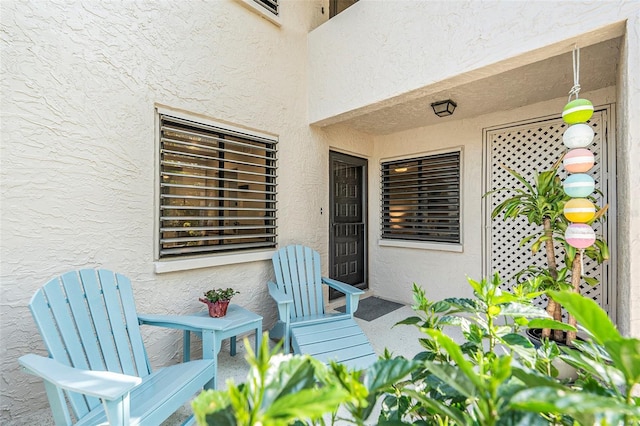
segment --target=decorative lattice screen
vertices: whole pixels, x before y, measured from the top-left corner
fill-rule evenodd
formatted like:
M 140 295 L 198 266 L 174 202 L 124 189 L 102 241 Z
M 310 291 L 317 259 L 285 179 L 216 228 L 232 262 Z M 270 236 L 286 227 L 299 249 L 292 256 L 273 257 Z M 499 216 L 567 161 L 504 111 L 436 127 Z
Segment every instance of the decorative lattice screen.
M 509 173 L 499 165 L 502 164 L 514 169 L 530 183 L 534 182 L 535 172 L 550 169 L 562 156 L 567 150 L 562 141 L 562 135 L 567 126 L 560 117 L 541 121 L 520 124 L 498 129 L 490 129 L 486 131 L 487 190 L 505 188 L 522 187 L 520 183 Z M 529 244 L 520 247 L 521 239 L 536 230 L 536 225 L 529 225 L 524 217 L 505 221 L 500 217 L 491 220 L 491 210 L 511 195 L 507 191 L 494 193 L 486 197 L 486 231 L 485 276 L 499 272 L 507 287 L 514 283 L 513 275 L 532 264 L 546 266 L 544 246 L 533 256 Z M 606 185 L 602 184 L 606 170 L 604 158 L 606 151 L 606 109 L 595 112 L 589 123 L 595 131 L 595 140 L 588 148 L 595 154 L 595 165 L 589 172 L 596 182 L 596 186 L 603 194 L 597 196 L 597 205 L 602 206 L 607 203 Z M 582 282 L 582 294 L 590 297 L 606 308 L 606 278 L 602 272 L 602 266 L 585 257 L 584 268 L 584 275 L 598 279 L 600 283 L 594 287 Z M 562 250 L 555 250 L 559 269 L 564 266 Z M 601 235 L 607 230 L 598 222 L 594 227 L 597 234 Z M 561 164 L 559 175 L 563 180 L 567 175 Z M 536 301 L 541 306 L 546 306 L 546 298 Z

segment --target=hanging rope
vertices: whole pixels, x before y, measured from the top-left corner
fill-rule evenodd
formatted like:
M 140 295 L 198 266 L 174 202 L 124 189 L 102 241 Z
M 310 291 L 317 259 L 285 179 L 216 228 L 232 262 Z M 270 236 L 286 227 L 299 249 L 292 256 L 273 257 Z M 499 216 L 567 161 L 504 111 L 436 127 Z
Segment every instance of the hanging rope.
M 584 276 L 584 249 L 580 249 L 579 251 L 580 255 L 580 262 L 581 266 L 580 273 L 581 277 Z
M 574 84 L 569 92 L 569 96 L 568 100 L 571 101 L 572 96 L 575 96 L 575 100 L 579 98 L 580 85 L 579 82 L 580 54 L 580 50 L 576 45 L 573 50 L 573 64 Z

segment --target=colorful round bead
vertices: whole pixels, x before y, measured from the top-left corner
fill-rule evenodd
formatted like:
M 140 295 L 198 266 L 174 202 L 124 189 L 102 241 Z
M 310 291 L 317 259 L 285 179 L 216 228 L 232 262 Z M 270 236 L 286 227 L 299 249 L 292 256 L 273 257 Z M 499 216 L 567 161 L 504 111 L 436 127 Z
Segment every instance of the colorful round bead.
M 564 180 L 563 187 L 564 191 L 568 196 L 576 198 L 586 197 L 590 195 L 595 189 L 595 181 L 590 175 L 582 173 L 579 173 L 570 175 Z
M 571 150 L 564 155 L 563 162 L 564 168 L 570 173 L 582 173 L 586 172 L 592 168 L 595 162 L 594 156 L 592 152 L 587 149 L 583 148 L 579 148 Z
M 574 198 L 566 202 L 564 209 L 564 215 L 570 222 L 579 223 L 585 223 L 594 218 L 596 211 L 595 205 L 592 202 L 585 198 Z
M 588 225 L 580 223 L 571 223 L 567 228 L 565 232 L 565 241 L 570 245 L 578 249 L 584 249 L 590 247 L 594 243 L 596 238 L 594 230 Z
M 578 148 L 582 148 L 586 147 L 591 144 L 594 138 L 595 133 L 591 126 L 587 124 L 583 123 L 578 123 L 571 126 L 567 128 L 563 134 L 563 142 L 566 147 L 570 149 Z
M 585 123 L 592 117 L 594 110 L 593 104 L 589 100 L 585 99 L 576 99 L 566 104 L 563 110 L 562 115 L 563 120 L 568 124 Z

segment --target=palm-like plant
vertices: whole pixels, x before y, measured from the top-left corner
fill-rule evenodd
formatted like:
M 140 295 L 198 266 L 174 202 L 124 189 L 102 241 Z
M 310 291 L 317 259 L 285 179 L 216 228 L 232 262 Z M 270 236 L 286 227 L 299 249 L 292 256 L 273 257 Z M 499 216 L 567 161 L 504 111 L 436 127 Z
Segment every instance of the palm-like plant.
M 546 267 L 529 266 L 517 274 L 517 278 L 537 276 L 542 286 L 537 290 L 548 291 L 558 291 L 572 288 L 575 292 L 579 293 L 581 277 L 589 284 L 596 284 L 597 280 L 587 277 L 582 277 L 582 256 L 586 255 L 600 264 L 609 257 L 607 245 L 600 237 L 593 246 L 580 252 L 566 243 L 564 233 L 569 223 L 563 213 L 565 204 L 571 197 L 565 194 L 561 180 L 557 173 L 560 164 L 560 160 L 548 170 L 535 174 L 535 184 L 530 183 L 514 170 L 503 165 L 502 167 L 518 180 L 523 186 L 519 188 L 503 188 L 492 191 L 487 194 L 506 190 L 516 194 L 506 199 L 492 210 L 492 220 L 501 214 L 504 219 L 514 219 L 518 217 L 525 217 L 529 223 L 539 226 L 540 230 L 522 239 L 521 245 L 531 243 L 531 251 L 535 254 L 543 244 L 546 252 Z M 562 306 L 549 297 L 546 312 L 556 321 L 562 321 Z M 560 241 L 565 251 L 564 262 L 566 266 L 559 269 L 556 260 L 555 243 Z M 563 331 L 556 329 L 553 333 L 553 340 L 563 341 Z M 566 335 L 566 343 L 569 344 L 576 338 L 575 331 L 569 331 Z M 607 208 L 606 206 L 598 211 L 593 221 L 601 218 Z M 542 337 L 551 338 L 551 329 L 543 329 Z M 575 318 L 570 315 L 567 323 L 575 327 L 576 323 Z

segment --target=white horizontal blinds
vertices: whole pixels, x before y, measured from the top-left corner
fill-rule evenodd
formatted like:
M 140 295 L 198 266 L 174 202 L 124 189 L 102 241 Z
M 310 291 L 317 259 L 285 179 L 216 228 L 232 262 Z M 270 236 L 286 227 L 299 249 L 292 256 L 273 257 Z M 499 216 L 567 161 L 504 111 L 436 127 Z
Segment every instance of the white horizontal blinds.
M 276 141 L 161 114 L 161 120 L 160 245 L 160 258 L 256 249 L 276 246 Z
M 279 15 L 278 4 L 278 0 L 253 0 L 257 3 L 271 12 L 275 15 Z
M 382 238 L 420 241 L 460 243 L 460 151 L 408 159 L 385 162 L 381 164 L 382 184 Z

